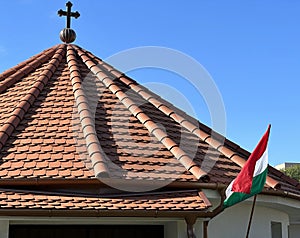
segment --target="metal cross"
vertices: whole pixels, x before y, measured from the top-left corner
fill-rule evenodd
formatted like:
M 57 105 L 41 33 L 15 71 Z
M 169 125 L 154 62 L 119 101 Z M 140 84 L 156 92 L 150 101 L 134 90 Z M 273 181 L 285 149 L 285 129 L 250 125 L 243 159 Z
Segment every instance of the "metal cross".
M 71 17 L 75 17 L 76 20 L 80 15 L 81 14 L 77 11 L 75 12 L 71 12 L 71 8 L 73 5 L 70 1 L 66 3 L 67 9 L 67 11 L 63 11 L 61 8 L 58 12 L 58 14 L 61 18 L 61 16 L 67 16 L 67 28 L 70 28 L 71 24 Z

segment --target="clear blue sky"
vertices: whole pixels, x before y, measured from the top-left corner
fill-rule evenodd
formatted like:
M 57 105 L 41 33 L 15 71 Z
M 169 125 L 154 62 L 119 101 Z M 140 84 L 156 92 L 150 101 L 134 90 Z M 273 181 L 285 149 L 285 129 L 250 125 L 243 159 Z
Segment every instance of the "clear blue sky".
M 72 21 L 72 28 L 75 29 L 78 37 L 75 43 L 104 59 L 120 51 L 135 47 L 146 46 L 162 46 L 178 50 L 194 58 L 206 68 L 213 78 L 223 98 L 227 117 L 227 137 L 251 152 L 270 122 L 272 126 L 269 148 L 269 156 L 270 164 L 274 165 L 287 161 L 300 161 L 298 152 L 300 129 L 299 125 L 300 115 L 300 0 L 254 0 L 250 1 L 196 0 L 183 1 L 135 0 L 73 0 L 73 10 L 78 10 L 81 14 L 80 18 Z M 66 1 L 58 0 L 16 0 L 1 2 L 0 27 L 1 31 L 0 46 L 1 71 L 13 66 L 33 55 L 60 42 L 58 35 L 60 30 L 65 26 L 65 19 L 59 18 L 56 13 L 59 8 L 65 9 Z M 154 82 L 162 82 L 178 89 L 192 105 L 198 119 L 210 125 L 208 112 L 202 99 L 190 89 L 175 75 L 157 70 L 145 70 L 131 73 L 139 83 Z

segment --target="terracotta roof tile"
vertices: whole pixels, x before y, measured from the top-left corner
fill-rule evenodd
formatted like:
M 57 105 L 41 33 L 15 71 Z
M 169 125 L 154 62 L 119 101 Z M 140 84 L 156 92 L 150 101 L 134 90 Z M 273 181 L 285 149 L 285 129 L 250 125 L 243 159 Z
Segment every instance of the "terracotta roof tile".
M 177 145 L 152 119 L 145 114 L 141 108 L 137 106 L 121 88 L 117 85 L 105 74 L 103 72 L 84 52 L 77 48 L 77 50 L 81 58 L 87 65 L 90 69 L 103 83 L 106 87 L 110 89 L 112 93 L 116 95 L 118 98 L 131 113 L 138 118 L 138 119 L 148 130 L 151 133 L 165 146 L 169 149 Z M 202 179 L 200 178 L 204 177 L 208 175 L 203 171 L 200 168 L 197 164 L 193 163 L 192 159 L 186 154 L 186 160 L 189 160 L 189 163 L 182 164 L 188 169 L 195 167 L 190 171 L 194 174 L 197 179 Z M 182 153 L 186 153 L 183 150 Z
M 125 179 L 183 181 L 197 182 L 199 178 L 208 175 L 212 183 L 228 184 L 239 172 L 249 153 L 230 141 L 219 136 L 211 137 L 211 129 L 200 123 L 150 91 L 85 50 L 75 45 L 58 45 L 0 75 L 0 155 L 1 159 L 0 174 L 2 180 L 33 179 L 91 179 L 100 174 L 105 174 L 113 178 Z M 300 184 L 286 177 L 280 172 L 270 169 L 269 185 L 275 186 L 279 182 L 283 190 L 300 194 Z M 45 204 L 35 204 L 34 208 L 53 207 L 59 209 L 70 206 L 75 209 L 93 209 L 87 203 L 98 204 L 99 200 L 88 200 L 84 197 L 79 206 L 68 200 L 59 200 L 62 205 L 52 202 L 52 196 L 44 196 Z M 122 204 L 110 206 L 117 200 L 101 201 L 114 209 L 153 209 L 152 203 L 156 199 L 137 205 L 142 200 L 128 200 L 121 198 Z M 188 196 L 182 202 L 179 198 L 157 202 L 159 209 L 185 209 L 179 205 L 167 207 L 163 204 L 184 204 L 189 201 Z M 90 107 L 90 90 L 97 88 L 99 98 L 94 113 Z M 120 175 L 118 168 L 126 171 L 126 175 Z M 218 139 L 224 139 L 224 146 Z M 18 206 L 7 203 L 8 207 Z
M 15 191 L 0 190 L 0 205 L 1 209 L 14 208 L 18 210 L 23 209 L 38 209 L 42 210 L 46 209 L 67 210 L 112 210 L 117 211 L 128 210 L 139 211 L 137 210 L 149 211 L 153 210 L 162 211 L 195 211 L 195 209 L 198 211 L 204 210 L 210 207 L 211 205 L 206 199 L 202 193 L 201 197 L 197 191 L 189 191 L 185 192 L 179 191 L 164 193 L 134 196 L 126 196 L 122 198 L 107 197 L 103 198 L 99 197 L 82 197 L 76 196 L 69 197 L 65 195 L 55 196 L 57 195 L 40 195 L 31 193 L 24 191 L 21 192 Z

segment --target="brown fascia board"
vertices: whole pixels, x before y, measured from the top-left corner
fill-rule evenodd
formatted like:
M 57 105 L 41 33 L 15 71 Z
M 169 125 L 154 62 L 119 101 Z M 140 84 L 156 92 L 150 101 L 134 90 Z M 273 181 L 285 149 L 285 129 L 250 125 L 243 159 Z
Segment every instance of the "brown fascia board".
M 181 188 L 181 189 L 185 188 L 186 189 L 210 189 L 219 191 L 224 193 L 226 188 L 228 187 L 228 185 L 217 183 L 206 183 L 188 182 L 174 182 L 166 186 L 168 187 Z M 284 191 L 279 189 L 268 188 L 264 188 L 262 192 L 260 194 L 266 195 L 270 195 L 284 197 L 293 198 L 291 199 L 299 200 L 300 202 L 300 194 L 296 194 L 291 192 Z
M 35 178 L 31 179 L 26 178 L 24 179 L 1 179 L 0 182 L 0 186 L 35 186 L 54 185 L 60 186 L 63 185 L 90 185 L 88 184 L 105 185 L 101 181 L 95 178 L 96 179 L 39 179 Z
M 69 185 L 74 185 L 78 186 L 83 185 L 85 186 L 90 185 L 96 185 L 104 188 L 108 188 L 108 185 L 95 178 L 96 179 L 68 179 L 64 180 L 60 179 L 22 179 L 15 180 L 11 179 L 7 180 L 0 180 L 0 187 L 25 186 L 48 186 L 52 185 L 56 186 Z M 190 182 L 179 182 L 175 181 L 163 187 L 165 188 L 176 189 L 207 189 L 216 190 L 220 192 L 224 192 L 228 185 L 223 184 L 219 183 L 212 183 Z M 292 198 L 300 201 L 300 195 L 285 191 L 269 188 L 265 188 L 260 194 Z M 153 185 L 153 181 L 139 181 L 141 186 L 145 185 L 149 185 L 149 183 Z M 136 186 L 137 181 L 122 181 L 124 184 L 127 183 L 135 184 Z
M 7 186 L 37 186 L 54 185 L 58 186 L 65 185 L 97 185 L 101 187 L 110 187 L 105 183 L 105 179 L 100 180 L 96 178 L 92 179 L 46 179 L 40 178 L 42 179 L 35 178 L 31 179 L 25 178 L 27 179 L 0 179 L 0 186 L 4 187 Z M 156 182 L 157 184 L 161 183 L 163 187 L 177 188 L 205 188 L 216 189 L 216 190 L 225 188 L 228 185 L 217 183 L 213 183 L 191 182 L 180 182 L 176 181 L 172 182 L 167 185 L 164 181 L 152 181 L 124 180 L 108 178 L 110 184 L 115 183 L 127 185 L 139 185 L 143 186 L 152 185 Z
M 0 216 L 18 216 L 35 217 L 35 216 L 42 217 L 136 217 L 169 218 L 182 218 L 195 217 L 199 218 L 203 217 L 207 218 L 212 216 L 212 213 L 208 211 L 195 211 L 197 210 L 189 211 L 170 211 L 148 210 L 144 211 L 132 210 L 125 211 L 123 210 L 119 211 L 103 210 L 64 210 L 46 209 L 40 210 L 42 209 L 0 209 Z

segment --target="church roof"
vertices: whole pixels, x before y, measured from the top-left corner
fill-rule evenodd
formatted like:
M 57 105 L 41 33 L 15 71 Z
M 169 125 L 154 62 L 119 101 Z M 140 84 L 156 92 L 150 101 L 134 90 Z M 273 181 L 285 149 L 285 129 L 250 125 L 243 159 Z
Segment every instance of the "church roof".
M 148 210 L 177 211 L 206 210 L 212 205 L 201 191 L 201 187 L 213 187 L 218 188 L 226 186 L 236 177 L 249 155 L 247 151 L 220 135 L 211 136 L 211 129 L 204 125 L 86 50 L 74 44 L 58 44 L 6 71 L 0 75 L 0 178 L 0 207 L 4 209 L 33 210 L 43 209 L 70 210 L 83 209 L 88 211 L 117 210 Z M 300 184 L 269 165 L 269 172 L 266 189 L 283 193 L 288 193 L 295 197 L 300 197 Z M 153 193 L 148 193 L 137 188 L 139 183 L 152 189 L 154 184 L 160 184 Z M 136 194 L 120 191 L 119 183 L 126 187 L 127 183 L 131 185 L 129 190 L 136 190 Z M 116 189 L 110 189 L 117 183 Z

